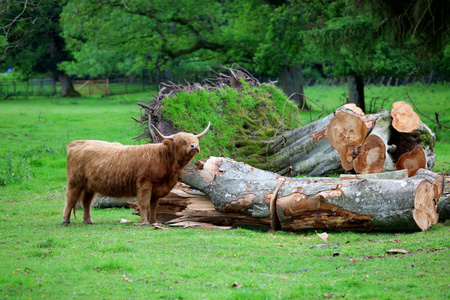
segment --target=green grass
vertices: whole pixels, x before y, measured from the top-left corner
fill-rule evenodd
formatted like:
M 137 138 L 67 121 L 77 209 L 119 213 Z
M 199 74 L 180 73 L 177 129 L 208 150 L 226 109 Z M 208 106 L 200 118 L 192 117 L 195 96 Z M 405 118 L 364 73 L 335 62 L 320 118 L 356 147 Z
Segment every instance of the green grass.
M 82 212 L 77 210 L 78 218 L 68 227 L 62 225 L 62 212 L 65 200 L 65 145 L 73 139 L 97 139 L 132 144 L 129 138 L 139 133 L 129 116 L 138 116 L 136 101 L 146 98 L 145 94 L 107 97 L 88 97 L 77 100 L 68 99 L 9 100 L 0 102 L 0 155 L 2 160 L 8 154 L 24 177 L 0 187 L 0 256 L 0 299 L 86 299 L 180 299 L 309 299 L 327 296 L 367 299 L 448 299 L 450 295 L 449 274 L 450 222 L 439 224 L 428 231 L 409 234 L 329 232 L 330 242 L 323 242 L 314 231 L 303 233 L 278 232 L 273 234 L 263 230 L 241 228 L 224 231 L 186 229 L 154 230 L 148 227 L 133 227 L 132 223 L 120 224 L 119 220 L 123 218 L 136 222 L 139 218 L 126 209 L 93 209 L 94 226 L 83 225 L 81 218 Z M 448 140 L 438 141 L 437 156 L 443 162 L 450 162 Z M 443 119 L 448 118 L 448 103 L 435 108 L 425 101 L 420 104 L 430 111 L 439 110 Z M 329 97 L 339 93 L 337 88 L 323 92 L 322 88 L 308 89 L 307 94 L 323 94 Z M 392 248 L 404 248 L 412 251 L 404 255 L 388 255 L 384 251 Z M 331 111 L 337 104 L 325 97 L 320 97 L 319 101 Z

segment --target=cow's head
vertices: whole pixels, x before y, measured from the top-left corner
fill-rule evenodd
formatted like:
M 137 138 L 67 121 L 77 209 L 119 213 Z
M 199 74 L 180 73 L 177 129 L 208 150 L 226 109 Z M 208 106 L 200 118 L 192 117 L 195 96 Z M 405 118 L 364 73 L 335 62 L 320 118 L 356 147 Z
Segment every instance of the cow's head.
M 205 135 L 209 131 L 210 125 L 210 121 L 207 127 L 202 133 L 195 135 L 190 133 L 180 132 L 169 136 L 165 136 L 159 132 L 157 128 L 151 124 L 158 136 L 162 139 L 164 144 L 168 146 L 173 145 L 177 152 L 181 157 L 178 157 L 179 160 L 184 160 L 189 162 L 196 155 L 200 152 L 199 139 Z

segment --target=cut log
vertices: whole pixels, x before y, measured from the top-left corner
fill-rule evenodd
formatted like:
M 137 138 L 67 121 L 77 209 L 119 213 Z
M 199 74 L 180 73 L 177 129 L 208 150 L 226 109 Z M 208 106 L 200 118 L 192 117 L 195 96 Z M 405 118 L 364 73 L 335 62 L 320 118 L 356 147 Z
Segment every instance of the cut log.
M 344 180 L 332 178 L 285 178 L 273 173 L 257 169 L 230 159 L 212 157 L 193 168 L 189 168 L 181 177 L 184 182 L 204 192 L 213 203 L 216 211 L 230 215 L 229 222 L 241 222 L 269 226 L 271 222 L 270 201 L 280 181 L 284 181 L 279 189 L 275 207 L 282 230 L 293 231 L 316 228 L 324 229 L 404 231 L 426 230 L 437 222 L 435 194 L 442 182 L 429 182 L 430 176 L 436 179 L 439 175 L 417 175 L 410 178 L 393 180 L 379 179 L 364 179 Z
M 416 146 L 413 150 L 404 154 L 400 156 L 397 162 L 396 166 L 396 170 L 407 169 L 408 173 L 408 177 L 414 176 L 415 173 L 421 168 L 426 168 L 426 156 L 424 151 L 421 146 Z
M 326 174 L 339 173 L 344 171 L 339 160 L 339 154 L 329 144 L 326 134 L 326 128 L 330 121 L 334 117 L 334 113 L 305 126 L 284 133 L 276 138 L 277 139 L 273 142 L 274 146 L 269 152 L 269 156 L 273 154 L 273 158 L 268 167 L 271 171 L 284 175 L 290 171 L 290 176 L 302 174 L 309 174 L 312 176 L 318 176 Z
M 331 146 L 338 151 L 341 163 L 344 170 L 348 171 L 353 169 L 353 161 L 358 149 L 367 137 L 368 129 L 364 122 L 357 116 L 340 110 L 329 123 L 327 127 L 327 137 Z
M 388 142 L 391 136 L 389 112 L 387 111 L 383 111 L 378 113 L 379 116 L 374 127 L 368 136 L 364 141 L 357 157 L 353 161 L 353 167 L 356 173 L 364 174 L 371 173 L 379 173 L 383 171 L 390 171 L 395 170 L 395 165 L 391 157 L 390 153 L 397 148 L 395 145 L 389 147 Z
M 420 117 L 418 115 L 408 103 L 402 101 L 398 101 L 393 103 L 391 113 L 392 119 L 392 125 L 397 131 L 405 133 L 412 133 L 420 127 L 421 123 Z
M 434 148 L 436 140 L 435 135 L 427 125 L 420 121 L 419 117 L 407 103 L 403 102 L 394 102 L 391 112 L 393 119 L 392 123 L 394 130 L 392 130 L 391 137 L 389 143 L 397 145 L 396 150 L 392 152 L 393 161 L 396 163 L 403 154 L 410 152 L 419 145 L 424 152 L 426 161 L 426 168 L 430 169 L 434 166 L 435 158 Z M 414 164 L 422 166 L 424 162 L 418 162 Z M 394 118 L 401 120 L 394 122 Z

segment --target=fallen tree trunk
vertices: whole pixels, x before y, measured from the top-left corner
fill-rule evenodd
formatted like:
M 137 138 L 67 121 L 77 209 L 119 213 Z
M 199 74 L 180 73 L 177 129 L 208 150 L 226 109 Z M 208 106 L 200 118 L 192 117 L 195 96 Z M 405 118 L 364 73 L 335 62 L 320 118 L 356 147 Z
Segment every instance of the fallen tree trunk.
M 205 193 L 214 205 L 216 212 L 209 214 L 209 222 L 220 212 L 223 219 L 225 213 L 229 218 L 228 223 L 246 223 L 269 226 L 274 226 L 275 222 L 271 218 L 276 217 L 280 223 L 278 229 L 293 231 L 316 228 L 325 229 L 398 231 L 407 231 L 426 230 L 437 222 L 436 201 L 440 196 L 439 191 L 442 191 L 442 179 L 438 174 L 427 171 L 410 178 L 400 179 L 322 178 L 286 178 L 273 173 L 257 169 L 245 164 L 236 162 L 230 159 L 211 157 L 183 173 L 182 181 Z M 186 216 L 176 220 L 200 220 Z M 275 212 L 270 209 L 272 200 L 275 199 Z M 428 181 L 433 178 L 433 182 Z

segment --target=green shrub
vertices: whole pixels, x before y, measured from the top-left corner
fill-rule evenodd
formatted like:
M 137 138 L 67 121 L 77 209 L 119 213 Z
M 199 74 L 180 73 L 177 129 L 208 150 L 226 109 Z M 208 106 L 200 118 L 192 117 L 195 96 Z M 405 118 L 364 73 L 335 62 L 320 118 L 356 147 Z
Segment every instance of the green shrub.
M 32 168 L 43 166 L 43 159 L 48 156 L 60 155 L 62 152 L 51 147 L 41 146 L 40 147 L 30 148 L 23 151 L 11 151 L 0 156 L 0 186 L 4 186 L 21 181 L 30 179 L 33 175 Z
M 30 164 L 25 160 L 15 153 L 12 151 L 0 156 L 0 186 L 4 186 L 30 178 L 32 173 L 31 172 Z

